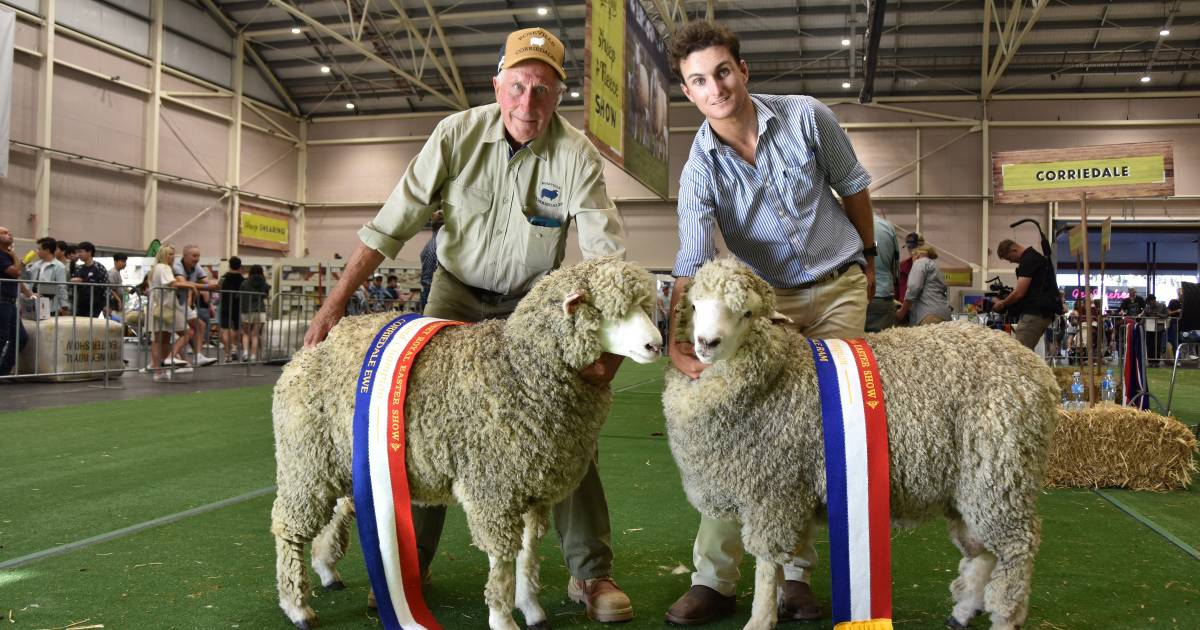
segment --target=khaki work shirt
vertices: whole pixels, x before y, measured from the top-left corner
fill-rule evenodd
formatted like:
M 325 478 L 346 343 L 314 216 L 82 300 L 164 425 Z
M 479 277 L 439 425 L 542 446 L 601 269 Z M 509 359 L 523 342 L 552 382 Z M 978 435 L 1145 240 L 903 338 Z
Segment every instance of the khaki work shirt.
M 625 255 L 623 231 L 617 210 L 607 194 L 600 155 L 581 132 L 556 113 L 545 132 L 512 154 L 506 138 L 498 104 L 472 108 L 443 119 L 410 165 L 378 214 L 357 233 L 363 243 L 393 259 L 407 240 L 417 233 L 440 206 L 446 222 L 436 238 L 439 264 L 467 285 L 504 294 L 525 293 L 538 279 L 561 264 L 571 221 L 577 222 L 579 245 L 585 259 L 611 254 Z

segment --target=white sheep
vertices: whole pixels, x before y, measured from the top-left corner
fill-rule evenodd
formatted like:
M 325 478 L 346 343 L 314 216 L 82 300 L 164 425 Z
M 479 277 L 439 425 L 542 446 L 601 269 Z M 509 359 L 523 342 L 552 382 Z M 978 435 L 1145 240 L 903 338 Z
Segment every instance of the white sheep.
M 654 297 L 652 276 L 638 266 L 607 256 L 554 272 L 535 285 L 508 320 L 448 328 L 437 334 L 419 355 L 411 373 L 405 407 L 407 472 L 414 505 L 462 504 L 475 545 L 488 554 L 491 565 L 485 590 L 490 629 L 514 630 L 514 562 L 516 603 L 530 628 L 544 625 L 547 617 L 537 601 L 537 545 L 546 527 L 548 509 L 580 484 L 612 400 L 611 388 L 584 382 L 578 371 L 609 351 L 645 363 L 656 359 L 662 340 L 651 319 Z M 317 617 L 308 604 L 309 586 L 302 556 L 304 545 L 313 540 L 313 564 L 326 588 L 342 586 L 334 565 L 344 554 L 350 517 L 352 426 L 357 374 L 372 337 L 394 314 L 344 318 L 322 344 L 300 351 L 285 368 L 275 388 L 273 404 L 278 489 L 272 512 L 272 531 L 276 538 L 278 588 L 281 608 L 296 626 L 307 629 Z
M 948 520 L 951 538 L 963 554 L 952 590 L 954 605 L 949 625 L 965 626 L 979 611 L 988 611 L 994 629 L 1016 628 L 1026 618 L 1033 559 L 1041 537 L 1036 505 L 1056 413 L 1058 389 L 1050 369 L 1037 356 L 1007 336 L 973 324 L 949 323 L 933 326 L 893 329 L 865 337 L 877 359 L 887 413 L 892 521 L 917 521 L 941 514 Z M 663 399 L 671 448 L 690 502 L 707 517 L 740 519 L 745 548 L 757 558 L 753 614 L 746 628 L 763 629 L 774 627 L 780 565 L 812 535 L 814 514 L 826 501 L 823 431 L 816 374 L 810 346 L 800 334 L 772 322 L 776 300 L 770 286 L 741 263 L 726 259 L 707 264 L 697 272 L 680 307 L 679 335 L 693 342 L 698 357 L 709 366 L 696 381 L 669 367 Z

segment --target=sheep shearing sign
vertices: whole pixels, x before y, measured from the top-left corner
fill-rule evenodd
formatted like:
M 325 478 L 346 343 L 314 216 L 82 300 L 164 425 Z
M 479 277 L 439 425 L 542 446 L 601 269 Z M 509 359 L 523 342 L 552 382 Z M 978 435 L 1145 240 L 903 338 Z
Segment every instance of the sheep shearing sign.
M 404 449 L 404 404 L 408 376 L 417 354 L 438 330 L 463 323 L 409 314 L 394 319 L 378 333 L 363 361 L 355 404 L 353 461 L 352 466 L 355 504 L 359 514 L 359 537 L 382 623 L 386 630 L 441 630 L 423 599 L 415 531 L 411 513 Z

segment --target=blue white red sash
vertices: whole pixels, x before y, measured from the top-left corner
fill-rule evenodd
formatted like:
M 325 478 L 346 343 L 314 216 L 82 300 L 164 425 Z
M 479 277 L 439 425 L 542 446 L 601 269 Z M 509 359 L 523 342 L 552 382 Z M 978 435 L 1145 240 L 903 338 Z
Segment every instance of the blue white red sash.
M 422 588 L 405 461 L 405 429 L 404 406 L 408 377 L 418 352 L 440 328 L 461 323 L 409 314 L 391 320 L 375 337 L 363 361 L 356 394 L 353 433 L 352 473 L 359 537 L 371 585 L 377 601 L 379 615 L 385 630 L 441 630 L 423 599 Z
M 889 468 L 886 413 L 878 368 L 874 355 L 863 340 L 809 339 L 817 372 L 822 412 L 826 464 L 828 525 L 830 540 L 833 616 L 836 630 L 888 630 L 892 629 L 891 592 Z
M 1144 350 L 1142 345 L 1143 327 L 1131 318 L 1126 321 L 1125 328 L 1126 339 L 1125 346 L 1125 359 L 1123 367 L 1123 401 L 1124 405 L 1148 411 L 1150 399 L 1143 356 Z

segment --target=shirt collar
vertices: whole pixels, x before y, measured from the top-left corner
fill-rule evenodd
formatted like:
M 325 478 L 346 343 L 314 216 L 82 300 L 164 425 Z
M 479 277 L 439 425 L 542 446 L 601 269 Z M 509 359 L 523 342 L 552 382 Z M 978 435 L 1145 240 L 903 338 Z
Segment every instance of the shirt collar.
M 486 129 L 481 138 L 482 142 L 503 142 L 509 150 L 510 158 L 522 148 L 528 147 L 532 155 L 544 160 L 548 159 L 549 147 L 549 137 L 555 133 L 555 128 L 559 123 L 559 115 L 555 112 L 551 121 L 543 133 L 521 147 L 514 149 L 508 143 L 500 109 L 496 103 L 494 114 L 488 124 Z
M 751 94 L 750 98 L 755 107 L 758 127 L 758 134 L 760 138 L 767 134 L 769 121 L 776 117 L 775 112 L 763 101 L 755 95 Z M 702 148 L 707 152 L 711 153 L 725 146 L 712 130 L 709 123 L 706 119 L 701 128 L 702 133 L 701 140 Z

